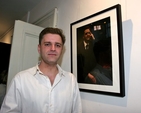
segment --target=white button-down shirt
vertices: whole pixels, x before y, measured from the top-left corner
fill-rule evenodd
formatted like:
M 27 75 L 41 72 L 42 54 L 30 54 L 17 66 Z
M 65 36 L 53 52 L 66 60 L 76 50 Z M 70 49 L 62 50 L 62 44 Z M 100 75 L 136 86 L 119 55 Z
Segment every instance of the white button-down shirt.
M 8 91 L 5 97 L 0 113 L 82 113 L 81 102 L 79 89 L 75 78 L 74 75 L 61 69 L 62 68 L 58 65 L 57 65 L 59 72 L 56 76 L 56 77 L 52 86 L 48 77 L 43 75 L 39 70 L 38 66 L 29 69 L 21 72 L 16 75 L 12 81 Z

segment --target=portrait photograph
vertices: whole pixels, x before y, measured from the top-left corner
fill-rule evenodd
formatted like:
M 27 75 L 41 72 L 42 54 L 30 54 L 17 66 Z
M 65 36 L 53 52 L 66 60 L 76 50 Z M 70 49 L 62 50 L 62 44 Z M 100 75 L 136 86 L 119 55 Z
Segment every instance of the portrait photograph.
M 110 25 L 110 17 L 108 17 L 106 18 L 101 20 L 81 27 L 79 28 L 77 28 L 77 73 L 78 83 L 98 84 L 103 85 L 112 85 L 112 69 L 111 44 Z
M 121 10 L 120 5 L 115 5 L 99 12 L 86 17 L 74 22 L 70 24 L 71 30 L 71 72 L 76 76 L 78 84 L 79 84 L 80 91 L 90 92 L 94 93 L 110 95 L 115 96 L 124 96 L 124 75 L 123 50 L 122 27 L 121 14 Z

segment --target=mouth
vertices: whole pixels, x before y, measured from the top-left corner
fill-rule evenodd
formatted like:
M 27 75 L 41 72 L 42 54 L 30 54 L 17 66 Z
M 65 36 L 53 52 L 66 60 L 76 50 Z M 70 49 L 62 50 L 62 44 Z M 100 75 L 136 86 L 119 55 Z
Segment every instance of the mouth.
M 56 56 L 58 54 L 52 53 L 47 54 L 50 56 Z

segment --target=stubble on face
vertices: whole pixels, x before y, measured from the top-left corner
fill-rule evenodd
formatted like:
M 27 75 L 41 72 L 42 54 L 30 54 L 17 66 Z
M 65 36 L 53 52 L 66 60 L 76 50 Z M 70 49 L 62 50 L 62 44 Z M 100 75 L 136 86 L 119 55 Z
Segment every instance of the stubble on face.
M 42 40 L 40 45 L 38 45 L 38 50 L 42 59 L 42 62 L 49 65 L 54 65 L 54 64 L 56 65 L 58 60 L 59 60 L 60 57 L 62 53 L 63 47 L 62 41 L 60 36 L 56 34 L 49 34 L 51 33 L 44 35 L 43 39 Z

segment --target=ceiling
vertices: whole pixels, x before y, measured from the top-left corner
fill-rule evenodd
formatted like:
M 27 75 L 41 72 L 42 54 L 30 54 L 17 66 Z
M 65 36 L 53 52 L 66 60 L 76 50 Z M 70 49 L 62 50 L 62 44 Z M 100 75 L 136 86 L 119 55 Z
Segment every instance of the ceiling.
M 27 13 L 29 11 L 35 7 L 38 3 L 42 1 L 43 0 L 0 0 L 0 38 L 2 38 L 8 30 L 12 28 L 14 25 L 15 20 L 19 20 L 23 18 Z

